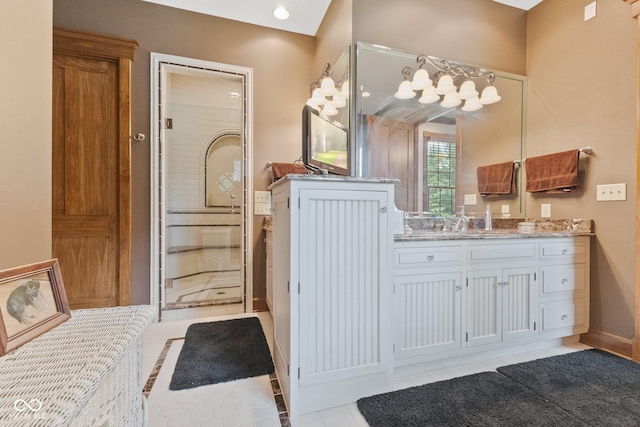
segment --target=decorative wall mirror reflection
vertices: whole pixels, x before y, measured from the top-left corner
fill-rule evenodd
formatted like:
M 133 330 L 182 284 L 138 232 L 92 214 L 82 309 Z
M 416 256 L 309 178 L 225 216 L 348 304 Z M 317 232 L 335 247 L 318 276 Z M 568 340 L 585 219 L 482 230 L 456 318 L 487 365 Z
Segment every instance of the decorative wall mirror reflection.
M 497 217 L 507 210 L 511 217 L 523 216 L 524 208 L 521 163 L 524 146 L 524 114 L 526 77 L 449 61 L 450 66 L 471 70 L 484 78 L 474 79 L 479 96 L 488 84 L 485 73 L 490 71 L 496 74 L 493 83 L 502 100 L 479 109 L 464 108 L 465 102 L 458 106 L 441 106 L 444 96 L 436 102 L 422 104 L 419 100 L 427 90 L 416 90 L 416 96 L 404 100 L 394 96 L 404 78 L 412 78 L 420 65 L 417 60 L 421 53 L 413 53 L 362 42 L 357 42 L 355 103 L 356 151 L 356 170 L 358 176 L 381 176 L 400 179 L 396 189 L 396 206 L 401 210 L 413 212 L 427 212 L 439 216 L 453 216 L 464 203 L 468 215 L 481 217 L 488 204 Z M 512 194 L 493 197 L 482 197 L 478 192 L 476 167 L 513 161 L 516 187 Z M 423 66 L 434 81 L 440 71 L 428 63 Z M 454 81 L 458 89 L 467 77 L 461 76 Z

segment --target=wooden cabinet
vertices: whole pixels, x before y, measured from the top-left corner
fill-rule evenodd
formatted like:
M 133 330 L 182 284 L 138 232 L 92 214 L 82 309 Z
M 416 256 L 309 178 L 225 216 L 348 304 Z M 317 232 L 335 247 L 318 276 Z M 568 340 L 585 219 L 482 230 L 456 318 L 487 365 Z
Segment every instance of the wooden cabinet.
M 557 338 L 579 334 L 588 331 L 589 247 L 589 236 L 578 236 L 570 238 L 520 238 L 516 239 L 396 242 L 394 253 L 394 353 L 396 366 L 417 364 L 460 356 L 539 342 L 548 338 Z
M 296 176 L 292 175 L 272 185 L 274 287 L 273 292 L 274 336 L 274 362 L 290 414 L 297 415 L 353 402 L 362 396 L 389 391 L 393 367 L 390 306 L 391 294 L 393 241 L 393 180 Z

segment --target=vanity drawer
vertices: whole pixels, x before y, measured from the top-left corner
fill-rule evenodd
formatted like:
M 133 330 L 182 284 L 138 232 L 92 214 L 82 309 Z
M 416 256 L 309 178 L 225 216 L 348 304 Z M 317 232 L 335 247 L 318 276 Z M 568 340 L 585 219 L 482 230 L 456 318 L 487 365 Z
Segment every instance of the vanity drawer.
M 578 300 L 563 301 L 559 302 L 540 304 L 541 316 L 541 333 L 550 332 L 560 329 L 571 327 L 582 326 L 586 324 L 586 299 L 576 299 Z M 586 331 L 576 329 L 573 333 L 581 333 Z
M 395 269 L 414 268 L 425 268 L 453 266 L 459 266 L 462 262 L 462 250 L 460 246 L 438 246 L 428 247 L 395 248 Z
M 495 245 L 481 245 L 468 247 L 468 258 L 469 262 L 474 263 L 516 261 L 533 260 L 535 257 L 535 244 L 497 244 Z
M 540 270 L 541 276 L 540 296 L 546 296 L 564 292 L 575 292 L 584 291 L 586 284 L 586 267 L 584 264 L 570 265 L 542 266 Z
M 554 260 L 569 263 L 585 263 L 587 251 L 586 242 L 573 239 L 570 240 L 566 240 L 562 242 L 544 243 L 540 243 L 540 260 Z

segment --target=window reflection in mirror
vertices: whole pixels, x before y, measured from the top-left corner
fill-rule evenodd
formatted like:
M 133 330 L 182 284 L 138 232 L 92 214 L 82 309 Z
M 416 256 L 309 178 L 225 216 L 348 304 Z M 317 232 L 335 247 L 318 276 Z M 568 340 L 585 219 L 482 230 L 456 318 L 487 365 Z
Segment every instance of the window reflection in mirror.
M 476 204 L 464 206 L 468 215 L 480 217 L 488 204 L 497 217 L 502 216 L 503 206 L 507 204 L 510 216 L 520 216 L 524 211 L 520 167 L 515 168 L 516 190 L 514 194 L 495 197 L 483 197 L 478 193 L 476 167 L 509 161 L 520 162 L 523 153 L 524 117 L 524 77 L 492 70 L 496 75 L 495 86 L 503 100 L 472 112 L 462 111 L 460 107 L 444 108 L 439 103 L 425 104 L 418 102 L 421 92 L 411 99 L 398 99 L 393 96 L 403 78 L 402 68 L 409 66 L 415 72 L 417 68 L 416 59 L 420 53 L 411 53 L 370 44 L 357 42 L 355 103 L 356 149 L 356 172 L 360 176 L 397 178 L 400 182 L 396 187 L 396 206 L 402 210 L 412 212 L 427 212 L 439 216 L 453 216 L 464 203 L 465 195 L 476 195 Z M 487 85 L 486 81 L 476 80 L 478 91 Z M 455 80 L 458 87 L 462 81 Z M 468 64 L 457 64 L 469 68 Z

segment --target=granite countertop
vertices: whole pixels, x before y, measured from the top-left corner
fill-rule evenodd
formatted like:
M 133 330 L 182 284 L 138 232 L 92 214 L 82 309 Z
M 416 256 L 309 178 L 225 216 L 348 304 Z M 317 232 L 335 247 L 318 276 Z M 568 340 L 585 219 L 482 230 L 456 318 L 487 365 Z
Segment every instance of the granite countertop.
M 471 229 L 466 231 L 435 231 L 415 230 L 406 232 L 400 235 L 395 235 L 395 241 L 429 241 L 452 240 L 504 239 L 537 238 L 553 238 L 583 236 L 592 236 L 594 233 L 582 231 L 541 231 L 536 230 L 532 233 L 524 233 L 520 232 L 516 229 L 500 229 L 488 231 Z
M 287 181 L 310 181 L 355 182 L 380 183 L 394 183 L 399 181 L 397 179 L 368 177 L 359 177 L 336 175 L 330 174 L 326 175 L 310 174 L 288 174 L 268 186 L 269 190 Z
M 543 238 L 553 238 L 583 236 L 594 236 L 592 220 L 583 219 L 517 218 L 494 219 L 492 223 L 493 229 L 488 231 L 484 230 L 484 219 L 469 219 L 469 229 L 465 231 L 437 231 L 433 229 L 425 229 L 434 223 L 428 218 L 405 218 L 405 233 L 395 235 L 395 241 L 427 241 L 450 240 L 496 239 Z M 520 222 L 530 222 L 534 224 L 534 231 L 530 233 L 519 232 L 516 225 Z

